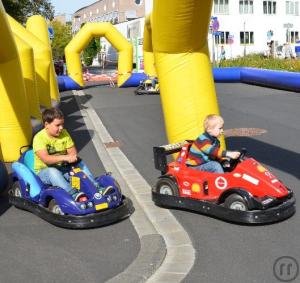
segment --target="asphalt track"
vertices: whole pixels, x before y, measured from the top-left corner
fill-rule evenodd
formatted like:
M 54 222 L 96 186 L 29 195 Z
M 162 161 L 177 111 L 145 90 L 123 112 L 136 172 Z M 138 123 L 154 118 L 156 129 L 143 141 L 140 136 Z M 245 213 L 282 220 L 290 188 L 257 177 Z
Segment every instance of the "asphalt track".
M 0 198 L 0 251 L 0 282 L 107 282 L 142 282 L 154 272 L 159 272 L 158 266 L 164 263 L 170 253 L 167 249 L 169 239 L 162 240 L 151 227 L 152 218 L 148 216 L 148 233 L 137 230 L 136 222 L 139 218 L 140 208 L 138 208 L 132 217 L 116 224 L 98 229 L 76 231 L 57 228 L 29 213 L 10 207 L 5 198 Z M 280 256 L 291 256 L 300 263 L 300 252 L 298 236 L 300 231 L 298 211 L 292 218 L 280 223 L 264 226 L 242 226 L 223 222 L 219 220 L 186 211 L 172 210 L 172 213 L 188 234 L 195 252 L 194 266 L 182 282 L 230 282 L 234 283 L 243 282 L 277 282 L 273 272 L 273 264 Z M 159 173 L 154 169 L 152 147 L 167 143 L 164 129 L 163 118 L 159 96 L 135 96 L 132 89 L 114 89 L 103 86 L 85 88 L 85 96 L 80 98 L 81 113 L 71 92 L 63 93 L 61 106 L 66 116 L 66 128 L 71 132 L 81 156 L 85 159 L 95 176 L 105 170 L 98 156 L 99 152 L 93 141 L 96 133 L 85 125 L 85 108 L 93 108 L 116 143 L 115 147 L 121 150 L 150 186 L 154 184 Z M 300 156 L 299 152 L 300 124 L 299 110 L 300 104 L 300 95 L 296 93 L 269 89 L 241 84 L 216 84 L 221 113 L 225 119 L 225 128 L 260 128 L 268 131 L 262 135 L 245 137 L 227 137 L 227 144 L 229 148 L 247 147 L 249 153 L 268 167 L 295 192 L 297 200 L 299 198 Z M 180 261 L 186 257 L 184 252 L 171 261 L 178 271 L 184 264 Z M 170 276 L 164 280 L 151 282 L 178 282 Z M 182 247 L 188 251 L 188 244 Z M 153 256 L 149 261 L 147 254 Z

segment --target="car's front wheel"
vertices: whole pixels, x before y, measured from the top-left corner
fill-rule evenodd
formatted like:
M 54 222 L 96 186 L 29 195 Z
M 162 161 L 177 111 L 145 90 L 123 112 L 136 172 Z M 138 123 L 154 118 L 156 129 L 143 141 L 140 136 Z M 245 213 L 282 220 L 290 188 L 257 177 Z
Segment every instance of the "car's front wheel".
M 55 199 L 53 199 L 49 202 L 48 209 L 49 211 L 55 214 L 61 215 L 65 215 L 64 214 L 61 209 L 59 205 L 56 203 Z
M 248 205 L 246 201 L 245 201 L 243 197 L 238 194 L 230 194 L 226 199 L 224 205 L 225 207 L 230 209 L 244 211 L 248 211 Z
M 156 187 L 156 192 L 166 195 L 179 196 L 178 188 L 176 183 L 172 180 L 168 178 L 160 178 L 157 183 L 155 189 Z

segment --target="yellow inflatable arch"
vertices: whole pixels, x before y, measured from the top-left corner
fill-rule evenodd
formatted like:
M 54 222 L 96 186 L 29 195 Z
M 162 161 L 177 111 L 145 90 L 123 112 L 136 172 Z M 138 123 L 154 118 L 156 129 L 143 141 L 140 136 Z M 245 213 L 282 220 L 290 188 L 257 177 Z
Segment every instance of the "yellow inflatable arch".
M 86 23 L 79 31 L 69 43 L 65 49 L 65 54 L 68 73 L 69 77 L 73 80 L 79 85 L 82 86 L 84 85 L 82 74 L 82 67 L 80 58 L 80 54 L 83 49 L 88 45 L 92 38 L 97 37 L 105 37 L 112 45 L 112 46 L 118 50 L 118 86 L 122 85 L 131 75 L 132 70 L 133 56 L 133 50 L 132 46 L 114 26 L 110 23 Z
M 148 76 L 152 76 L 156 77 L 157 73 L 155 67 L 153 50 L 152 43 L 152 38 L 151 19 L 151 15 L 147 15 L 145 19 L 144 29 L 143 42 L 143 53 L 144 67 L 144 71 Z
M 59 104 L 60 99 L 57 81 L 56 79 L 56 75 L 53 62 L 51 45 L 48 30 L 48 26 L 46 21 L 45 18 L 39 15 L 35 15 L 30 17 L 29 17 L 26 23 L 26 30 L 30 32 L 43 43 L 48 52 L 45 52 L 44 59 L 44 61 L 49 62 L 49 76 L 47 81 L 48 81 L 50 89 L 50 95 L 52 106 L 55 106 L 58 102 Z
M 152 47 L 154 55 L 155 67 L 157 72 L 160 85 L 161 98 L 168 138 L 170 143 L 181 141 L 185 139 L 195 139 L 203 129 L 203 122 L 205 115 L 213 113 L 218 114 L 219 112 L 217 99 L 215 91 L 212 69 L 208 51 L 207 37 L 212 5 L 212 0 L 163 0 L 154 0 L 153 9 L 151 20 Z M 151 50 L 148 46 L 146 51 Z M 222 143 L 224 147 L 224 141 Z
M 43 106 L 47 108 L 52 107 L 52 105 L 49 80 L 50 80 L 50 65 L 53 64 L 51 60 L 51 51 L 50 47 L 45 44 L 32 33 L 24 28 L 23 26 L 10 16 L 8 16 L 9 23 L 14 34 L 18 36 L 25 42 L 33 48 L 36 77 L 37 88 L 39 100 L 39 103 Z M 40 30 L 44 26 L 39 26 Z M 57 95 L 55 97 L 57 100 Z
M 30 143 L 32 133 L 28 106 L 25 95 L 25 87 L 17 49 L 1 0 L 0 2 L 0 33 L 1 37 L 0 52 L 0 159 L 7 162 L 14 161 L 19 157 L 19 150 L 21 146 L 27 145 Z

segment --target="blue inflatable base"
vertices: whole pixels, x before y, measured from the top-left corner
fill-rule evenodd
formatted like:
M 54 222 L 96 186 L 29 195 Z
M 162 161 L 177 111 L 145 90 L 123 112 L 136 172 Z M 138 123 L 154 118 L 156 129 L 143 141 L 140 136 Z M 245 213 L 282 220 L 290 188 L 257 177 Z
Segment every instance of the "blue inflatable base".
M 279 71 L 263 69 L 244 67 L 229 67 L 227 68 L 213 68 L 213 74 L 215 82 L 229 83 L 233 83 L 238 82 L 251 84 L 264 86 L 274 88 L 298 92 L 300 92 L 300 73 L 283 71 Z M 79 90 L 83 88 L 68 76 L 57 76 L 58 85 L 60 91 L 73 90 Z M 149 76 L 144 73 L 132 73 L 128 80 L 123 83 L 119 88 L 131 87 L 135 87 L 139 85 L 141 81 L 146 80 Z
M 263 69 L 244 67 L 238 68 L 214 68 L 213 73 L 215 82 L 227 82 L 231 83 L 234 82 L 238 82 L 257 85 L 273 88 L 287 90 L 291 91 L 300 92 L 300 73 L 283 71 L 277 71 L 273 70 Z
M 135 87 L 139 85 L 141 81 L 146 80 L 144 79 L 149 78 L 147 77 L 149 76 L 144 73 L 132 73 L 132 74 L 127 81 L 126 81 L 120 86 L 121 88 L 130 87 Z
M 68 76 L 57 76 L 57 79 L 59 91 L 75 90 L 79 90 L 83 88 L 72 79 Z

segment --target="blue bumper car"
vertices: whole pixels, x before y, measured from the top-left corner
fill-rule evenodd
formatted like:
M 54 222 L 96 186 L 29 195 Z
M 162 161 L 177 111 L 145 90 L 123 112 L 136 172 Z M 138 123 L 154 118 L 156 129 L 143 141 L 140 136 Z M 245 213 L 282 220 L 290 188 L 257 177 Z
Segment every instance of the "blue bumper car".
M 76 201 L 72 197 L 72 196 L 63 189 L 59 187 L 54 187 L 43 183 L 33 170 L 33 151 L 30 149 L 23 153 L 18 161 L 12 164 L 12 171 L 13 185 L 9 192 L 9 197 L 10 203 L 17 207 L 31 212 L 54 225 L 65 228 L 78 229 L 91 228 L 105 226 L 122 220 L 130 216 L 134 210 L 131 200 L 122 195 L 121 189 L 117 181 L 112 177 L 109 172 L 96 178 L 92 181 L 77 164 L 70 164 L 68 169 L 70 178 L 69 179 L 70 183 L 73 188 L 84 194 L 84 197 Z

